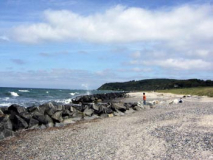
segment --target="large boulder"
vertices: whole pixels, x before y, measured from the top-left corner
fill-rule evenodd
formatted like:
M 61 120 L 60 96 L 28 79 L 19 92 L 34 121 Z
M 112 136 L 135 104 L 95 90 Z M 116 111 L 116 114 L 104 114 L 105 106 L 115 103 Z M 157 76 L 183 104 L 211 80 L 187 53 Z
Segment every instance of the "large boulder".
M 13 122 L 12 120 L 13 124 L 13 130 L 17 131 L 16 130 L 24 129 L 28 128 L 28 123 L 23 119 L 17 115 L 15 115 Z
M 13 136 L 14 134 L 13 130 L 12 129 L 12 123 L 10 119 L 9 120 L 9 116 L 3 116 L 5 117 L 0 117 L 0 140 L 10 136 Z
M 29 122 L 29 126 L 27 126 L 31 129 L 37 128 L 39 125 L 39 121 L 33 118 L 31 118 Z
M 0 109 L 0 117 L 4 115 L 3 111 Z
M 112 109 L 114 110 L 118 110 L 122 112 L 125 112 L 126 110 L 126 108 L 123 103 L 112 103 Z
M 83 113 L 84 113 L 85 116 L 87 116 L 91 117 L 94 112 L 94 110 L 89 108 L 86 108 Z
M 46 127 L 53 127 L 54 125 L 54 123 L 50 116 L 46 115 L 45 116 L 45 117 L 48 122 L 46 125 Z
M 19 116 L 24 119 L 28 124 L 31 118 L 32 118 L 32 114 L 28 112 L 22 112 L 22 114 L 21 112 Z
M 48 121 L 45 116 L 46 115 L 44 115 L 41 113 L 37 111 L 32 113 L 33 116 L 32 117 L 37 120 L 39 121 L 39 125 L 43 125 L 42 124 L 46 125 L 48 122 Z
M 72 116 L 73 113 L 69 110 L 68 109 L 64 109 L 62 112 L 62 117 L 64 117 L 68 116 L 68 117 Z
M 38 111 L 44 115 L 50 108 L 55 108 L 55 107 L 51 102 L 47 102 L 49 103 L 46 103 L 42 105 L 41 104 L 38 108 Z
M 53 119 L 58 122 L 62 122 L 63 120 L 62 115 L 62 111 L 58 111 L 54 113 L 51 117 Z
M 12 105 L 8 108 L 8 111 L 11 113 L 19 114 L 26 111 L 26 109 L 24 107 L 14 104 Z

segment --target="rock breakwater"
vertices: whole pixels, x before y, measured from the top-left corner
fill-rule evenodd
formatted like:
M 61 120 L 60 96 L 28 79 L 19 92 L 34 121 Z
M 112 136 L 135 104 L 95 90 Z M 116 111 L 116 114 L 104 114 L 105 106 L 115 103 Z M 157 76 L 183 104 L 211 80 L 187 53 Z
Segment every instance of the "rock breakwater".
M 59 127 L 64 126 L 68 124 L 74 123 L 80 120 L 88 120 L 92 119 L 124 115 L 126 113 L 131 113 L 139 109 L 143 106 L 138 106 L 137 103 L 127 103 L 113 102 L 111 101 L 117 98 L 126 98 L 126 92 L 117 92 L 119 93 L 114 93 L 100 94 L 80 96 L 73 99 L 72 103 L 64 105 L 51 102 L 43 104 L 39 106 L 34 106 L 26 108 L 18 105 L 14 104 L 8 107 L 0 108 L 0 140 L 8 137 L 13 136 L 16 131 L 28 129 L 44 129 L 50 127 Z

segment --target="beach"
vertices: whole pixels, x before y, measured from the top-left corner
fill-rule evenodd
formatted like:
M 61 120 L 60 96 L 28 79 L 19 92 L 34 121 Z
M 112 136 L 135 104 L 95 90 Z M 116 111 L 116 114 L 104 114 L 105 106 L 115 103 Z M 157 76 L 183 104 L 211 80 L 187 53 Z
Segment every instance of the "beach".
M 148 108 L 121 116 L 115 116 L 108 118 L 90 120 L 86 120 L 73 124 L 58 128 L 49 128 L 41 130 L 19 131 L 16 135 L 0 142 L 0 159 L 6 160 L 11 159 L 15 160 L 22 159 L 48 160 L 65 159 L 75 160 L 78 159 L 92 160 L 96 159 L 123 160 L 139 160 L 162 159 L 166 160 L 177 159 L 213 159 L 213 98 L 186 95 L 186 98 L 183 98 L 183 103 L 168 103 L 181 98 L 185 95 L 177 95 L 166 93 L 146 92 L 147 101 L 157 101 L 153 108 Z M 126 98 L 116 99 L 122 103 L 142 101 L 142 92 L 130 92 Z

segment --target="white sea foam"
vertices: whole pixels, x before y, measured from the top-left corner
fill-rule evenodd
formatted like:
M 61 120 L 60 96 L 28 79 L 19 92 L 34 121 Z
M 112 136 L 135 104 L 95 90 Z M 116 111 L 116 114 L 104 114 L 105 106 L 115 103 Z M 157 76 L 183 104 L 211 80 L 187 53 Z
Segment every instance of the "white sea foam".
M 11 95 L 15 97 L 20 96 L 15 92 L 10 92 Z
M 72 93 L 74 92 L 70 93 L 71 96 L 73 96 L 80 93 L 76 92 Z
M 72 99 L 64 99 L 62 100 L 55 100 L 55 102 L 59 103 L 68 104 L 72 102 Z
M 47 95 L 49 92 L 50 91 L 46 91 Z
M 19 92 L 31 92 L 28 90 L 19 90 Z
M 0 106 L 3 107 L 7 107 L 12 105 L 12 103 L 0 103 Z

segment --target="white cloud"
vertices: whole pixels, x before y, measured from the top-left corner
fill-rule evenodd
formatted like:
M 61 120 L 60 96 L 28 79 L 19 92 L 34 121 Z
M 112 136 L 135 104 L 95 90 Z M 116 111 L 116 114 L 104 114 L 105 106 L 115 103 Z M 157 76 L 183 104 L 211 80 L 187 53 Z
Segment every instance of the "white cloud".
M 137 51 L 131 54 L 132 59 L 133 58 L 136 59 L 141 57 L 141 55 L 140 51 Z
M 10 41 L 8 37 L 6 36 L 0 36 L 0 41 Z
M 213 32 L 212 28 L 213 24 L 212 7 L 211 5 L 191 6 L 186 5 L 170 9 L 160 10 L 154 11 L 141 8 L 126 8 L 119 5 L 108 10 L 104 13 L 85 16 L 79 15 L 71 11 L 65 10 L 56 11 L 52 10 L 48 10 L 44 12 L 45 22 L 21 26 L 14 28 L 14 37 L 19 41 L 29 43 L 37 43 L 45 41 L 54 41 L 77 40 L 81 39 L 86 41 L 99 43 L 110 42 L 124 42 L 147 41 L 175 41 L 180 44 L 196 39 L 213 40 Z
M 161 60 L 157 60 L 146 62 L 140 62 L 143 63 L 145 65 L 149 65 L 149 66 L 154 64 L 155 66 L 159 66 L 171 70 L 175 69 L 176 70 L 195 70 L 199 71 L 204 70 L 208 70 L 213 69 L 213 67 L 212 63 L 199 59 L 175 59 L 169 58 L 171 59 Z

